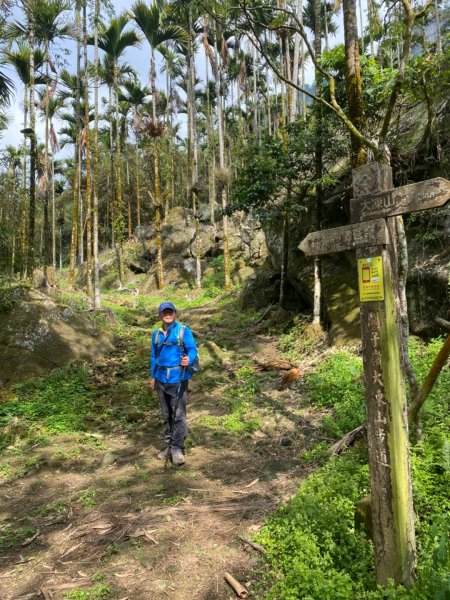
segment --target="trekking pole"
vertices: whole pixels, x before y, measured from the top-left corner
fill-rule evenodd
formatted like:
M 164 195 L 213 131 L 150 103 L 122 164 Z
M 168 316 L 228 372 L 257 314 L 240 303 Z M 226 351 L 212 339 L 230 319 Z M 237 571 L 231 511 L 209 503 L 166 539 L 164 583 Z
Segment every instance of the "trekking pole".
M 176 390 L 175 405 L 171 420 L 170 427 L 170 434 L 169 443 L 166 456 L 164 465 L 164 469 L 167 469 L 169 461 L 171 460 L 171 449 L 173 441 L 173 432 L 176 415 L 181 397 L 182 393 L 182 383 L 185 371 L 186 371 L 186 367 L 182 367 L 180 377 L 180 381 Z

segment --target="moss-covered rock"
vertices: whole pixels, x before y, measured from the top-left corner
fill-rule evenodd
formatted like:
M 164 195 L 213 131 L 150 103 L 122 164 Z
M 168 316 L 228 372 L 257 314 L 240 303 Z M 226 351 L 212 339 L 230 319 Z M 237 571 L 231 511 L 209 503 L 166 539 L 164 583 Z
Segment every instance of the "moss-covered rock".
M 68 307 L 56 303 L 47 296 L 35 291 L 22 290 L 21 297 L 17 300 L 14 310 L 0 315 L 0 381 L 6 383 L 17 382 L 30 377 L 41 375 L 52 369 L 68 362 L 79 360 L 93 361 L 109 353 L 113 348 L 113 339 L 110 333 L 99 329 L 91 320 L 76 313 Z

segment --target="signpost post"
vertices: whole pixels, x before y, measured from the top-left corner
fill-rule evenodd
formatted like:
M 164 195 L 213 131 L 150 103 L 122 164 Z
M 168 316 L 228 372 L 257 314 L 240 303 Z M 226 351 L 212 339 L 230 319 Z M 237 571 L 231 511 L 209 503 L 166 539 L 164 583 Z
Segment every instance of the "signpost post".
M 354 248 L 357 254 L 366 403 L 373 528 L 377 582 L 385 586 L 390 578 L 408 587 L 412 587 L 415 568 L 415 542 L 405 390 L 401 369 L 395 298 L 396 290 L 396 240 L 394 216 L 443 205 L 450 199 L 450 181 L 441 178 L 393 189 L 391 168 L 377 163 L 372 163 L 353 170 L 353 186 L 354 198 L 351 202 L 351 214 L 354 225 L 310 233 L 299 246 L 307 255 L 322 254 Z

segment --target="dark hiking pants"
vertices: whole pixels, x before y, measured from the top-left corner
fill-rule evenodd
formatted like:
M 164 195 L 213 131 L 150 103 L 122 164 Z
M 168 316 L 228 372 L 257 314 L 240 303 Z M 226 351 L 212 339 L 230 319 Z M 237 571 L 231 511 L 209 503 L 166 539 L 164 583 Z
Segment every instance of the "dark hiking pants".
M 188 385 L 188 381 L 181 382 L 181 388 L 179 392 L 179 399 L 177 404 L 177 393 L 179 387 L 178 383 L 172 384 L 162 383 L 156 380 L 156 388 L 160 404 L 164 425 L 164 446 L 168 447 L 170 443 L 172 420 L 173 424 L 172 443 L 171 448 L 184 450 L 184 441 L 188 434 L 186 414 L 186 406 Z M 175 416 L 174 414 L 176 403 L 177 407 Z

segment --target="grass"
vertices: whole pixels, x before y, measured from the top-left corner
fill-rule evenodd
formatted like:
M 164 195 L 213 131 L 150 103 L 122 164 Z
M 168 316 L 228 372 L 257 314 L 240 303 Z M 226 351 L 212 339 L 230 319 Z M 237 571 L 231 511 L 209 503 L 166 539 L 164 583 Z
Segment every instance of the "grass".
M 305 377 L 307 396 L 307 401 L 314 406 L 332 408 L 332 414 L 324 417 L 321 425 L 326 435 L 338 439 L 347 432 L 362 424 L 365 420 L 364 387 L 362 376 L 362 360 L 350 352 L 342 350 L 327 358 L 315 371 Z
M 14 399 L 0 405 L 0 426 L 3 430 L 4 435 L 0 443 L 0 450 L 12 444 L 20 443 L 20 440 L 26 440 L 29 444 L 45 440 L 46 436 L 54 434 L 79 432 L 86 429 L 85 418 L 90 414 L 92 407 L 92 402 L 86 389 L 87 374 L 84 366 L 80 364 L 73 364 L 57 370 L 44 377 L 30 380 L 14 387 Z
M 74 496 L 73 500 L 78 501 L 85 508 L 91 508 L 97 505 L 99 501 L 98 497 L 98 493 L 96 489 L 92 487 L 86 489 L 79 492 Z
M 219 416 L 204 416 L 199 419 L 200 424 L 211 429 L 236 436 L 253 432 L 260 428 L 261 424 L 261 416 L 258 412 L 255 400 L 260 390 L 260 380 L 254 370 L 247 366 L 244 366 L 236 371 L 236 380 L 222 390 L 219 402 L 221 406 L 227 409 L 229 413 Z
M 22 543 L 26 540 L 31 537 L 36 533 L 37 529 L 32 526 L 26 525 L 19 527 L 14 528 L 12 525 L 5 525 L 0 531 L 0 553 L 3 553 L 9 549 L 14 547 L 17 545 Z
M 105 600 L 111 597 L 112 593 L 111 589 L 108 585 L 104 584 L 98 584 L 93 586 L 86 589 L 75 589 L 65 593 L 64 596 L 64 600 Z

